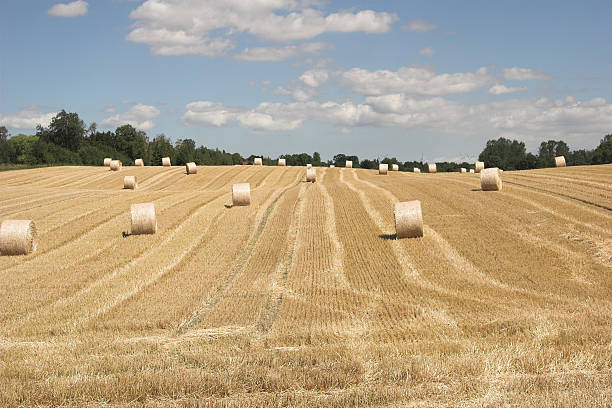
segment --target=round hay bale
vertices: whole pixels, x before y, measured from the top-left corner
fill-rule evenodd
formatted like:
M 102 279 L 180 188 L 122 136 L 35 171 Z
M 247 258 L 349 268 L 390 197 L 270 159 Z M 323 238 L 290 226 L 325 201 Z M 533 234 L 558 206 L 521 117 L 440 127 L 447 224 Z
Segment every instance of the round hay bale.
M 485 166 L 484 162 L 478 161 L 476 161 L 475 164 L 475 173 L 480 173 L 485 167 Z
M 392 164 L 391 171 L 399 171 L 399 167 L 398 164 Z
M 36 251 L 37 245 L 37 231 L 34 222 L 31 220 L 4 220 L 0 225 L 0 255 L 4 256 L 17 255 L 25 255 Z
M 306 165 L 307 168 L 311 168 L 312 166 L 313 165 L 309 163 L 307 164 Z
M 163 157 L 162 160 L 162 166 L 166 167 L 170 167 L 171 166 L 171 162 L 169 157 Z
M 498 168 L 489 168 L 483 169 L 480 173 L 481 185 L 482 191 L 498 191 L 502 190 L 502 183 L 501 174 Z
M 352 161 L 347 160 L 345 164 L 345 167 L 348 168 L 352 168 L 353 163 L 352 162 Z
M 336 165 L 333 164 L 329 165 L 329 168 L 335 168 L 335 166 Z
M 197 167 L 195 163 L 194 162 L 190 162 L 186 164 L 186 173 L 187 175 L 192 174 L 197 174 Z
M 135 166 L 143 167 L 144 166 L 144 162 L 143 159 L 139 158 L 135 160 Z
M 233 206 L 246 206 L 250 205 L 250 183 L 239 183 L 237 184 L 233 184 L 232 191 L 232 200 Z
M 475 171 L 474 169 L 470 169 L 469 171 L 472 175 L 473 173 L 474 175 Z
M 278 161 L 278 166 L 286 166 L 286 159 L 282 158 L 279 158 Z
M 414 238 L 423 236 L 423 223 L 421 205 L 420 200 L 415 200 L 413 201 L 396 203 L 394 207 L 394 213 L 396 232 L 396 236 L 398 239 L 403 238 Z
M 386 175 L 388 171 L 388 164 L 384 163 L 380 163 L 382 164 L 379 164 L 379 175 Z
M 310 167 L 311 168 L 307 168 L 306 173 L 306 181 L 314 183 L 316 180 L 316 171 L 314 168 Z
M 131 204 L 131 235 L 154 234 L 157 232 L 157 224 L 154 203 L 143 203 L 139 204 Z
M 130 189 L 132 190 L 137 189 L 138 185 L 137 186 L 137 181 L 136 176 L 125 176 L 124 179 L 124 189 Z
M 555 166 L 558 167 L 566 167 L 566 163 L 565 158 L 564 156 L 559 156 L 555 157 Z
M 460 173 L 466 173 L 467 172 L 466 168 L 460 168 Z
M 104 162 L 103 162 L 105 167 L 110 167 L 110 166 L 112 159 L 113 158 L 104 158 Z
M 110 164 L 110 169 L 113 171 L 117 171 L 121 170 L 122 166 L 122 162 L 119 160 L 112 160 Z
M 431 173 L 437 173 L 437 167 L 435 163 L 431 163 L 429 164 L 428 165 L 428 172 Z
M 263 165 L 262 158 L 258 157 L 257 157 L 255 158 L 254 159 L 254 165 L 262 166 Z
M 420 168 L 415 168 L 417 167 L 413 168 L 413 172 L 416 173 L 421 173 L 421 172 Z

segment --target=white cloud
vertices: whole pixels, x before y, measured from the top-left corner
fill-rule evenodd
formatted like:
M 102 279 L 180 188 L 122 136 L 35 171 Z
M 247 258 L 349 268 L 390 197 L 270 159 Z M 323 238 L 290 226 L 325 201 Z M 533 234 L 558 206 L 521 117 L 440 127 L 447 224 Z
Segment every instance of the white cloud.
M 327 71 L 323 70 L 319 70 L 315 69 L 316 70 L 310 70 L 303 73 L 299 78 L 303 83 L 311 87 L 319 87 L 327 83 L 329 76 Z
M 316 89 L 311 87 L 307 88 L 299 87 L 277 87 L 273 92 L 274 94 L 279 95 L 285 95 L 290 96 L 293 100 L 303 102 L 313 99 L 319 95 Z
M 160 111 L 155 106 L 140 104 L 136 104 L 127 111 L 123 113 L 106 118 L 99 123 L 102 128 L 114 128 L 128 124 L 138 129 L 147 131 L 152 129 L 156 126 L 153 120 L 160 115 Z
M 56 116 L 57 112 L 43 113 L 35 110 L 25 109 L 14 114 L 0 115 L 0 125 L 6 126 L 8 128 L 23 130 L 34 130 L 39 124 L 44 127 L 48 127 L 53 117 Z
M 88 11 L 88 4 L 86 1 L 78 0 L 73 2 L 64 4 L 65 3 L 61 3 L 53 5 L 47 12 L 49 15 L 59 17 L 74 17 L 86 15 Z
M 513 68 L 504 68 L 503 72 L 505 80 L 535 80 L 533 79 L 548 80 L 552 77 L 539 71 L 537 71 L 527 68 L 511 67 Z
M 528 88 L 524 86 L 522 87 L 506 87 L 505 85 L 501 84 L 496 84 L 489 89 L 489 93 L 496 95 L 507 94 L 525 90 Z
M 112 105 L 107 105 L 103 108 L 103 112 L 108 113 L 115 113 L 115 107 Z
M 237 119 L 243 127 L 256 131 L 283 131 L 294 130 L 301 126 L 302 120 L 298 119 L 294 120 L 290 120 L 275 118 L 268 114 L 257 112 L 246 112 L 237 116 Z
M 437 52 L 431 47 L 427 47 L 419 50 L 418 53 L 424 56 L 430 57 L 434 55 Z
M 403 28 L 410 31 L 419 32 L 426 32 L 438 28 L 438 26 L 430 23 L 425 20 L 421 19 L 414 19 L 407 24 Z
M 341 85 L 355 92 L 366 95 L 383 95 L 402 92 L 408 94 L 431 95 L 442 95 L 472 92 L 477 89 L 488 85 L 492 82 L 492 78 L 487 68 L 483 67 L 472 73 L 438 74 L 428 69 L 409 67 L 401 67 L 396 71 L 381 70 L 371 71 L 359 68 L 354 68 L 341 74 Z
M 238 54 L 234 56 L 235 59 L 247 61 L 260 62 L 275 62 L 284 60 L 308 53 L 313 54 L 317 54 L 326 49 L 332 49 L 331 45 L 324 43 L 305 43 L 298 46 L 293 45 L 274 47 L 265 47 L 245 48 Z
M 283 42 L 310 39 L 327 32 L 352 32 L 383 33 L 391 30 L 391 24 L 398 19 L 395 14 L 365 10 L 353 12 L 345 11 L 326 15 L 316 7 L 318 2 L 295 0 L 230 0 L 222 2 L 214 0 L 147 0 L 130 13 L 130 17 L 136 20 L 135 27 L 127 36 L 127 40 L 148 44 L 154 54 L 169 55 L 193 54 L 212 56 L 226 55 L 234 46 L 234 37 L 242 33 L 247 33 L 261 39 L 277 42 Z M 243 55 L 248 57 L 249 53 L 261 53 L 251 49 Z

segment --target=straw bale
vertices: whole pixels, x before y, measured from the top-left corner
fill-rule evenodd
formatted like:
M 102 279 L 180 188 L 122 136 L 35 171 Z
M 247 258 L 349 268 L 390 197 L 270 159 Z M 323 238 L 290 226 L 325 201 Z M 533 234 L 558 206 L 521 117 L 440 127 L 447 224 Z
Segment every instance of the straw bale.
M 313 184 L 316 180 L 316 171 L 314 168 L 310 167 L 311 168 L 307 168 L 306 173 L 306 181 L 309 182 L 313 182 Z
M 501 174 L 498 168 L 489 168 L 483 169 L 480 173 L 481 185 L 482 191 L 498 191 L 502 190 L 502 183 Z
M 286 159 L 282 158 L 279 158 L 278 161 L 278 166 L 286 166 Z
M 113 171 L 117 171 L 121 170 L 122 166 L 122 162 L 119 160 L 112 160 L 110 165 L 110 169 Z
M 352 168 L 353 163 L 352 162 L 352 161 L 347 160 L 345 166 L 347 168 Z
M 246 206 L 250 205 L 250 183 L 239 183 L 233 185 L 232 190 L 232 200 L 233 206 Z
M 162 160 L 162 166 L 166 167 L 170 167 L 171 165 L 171 161 L 169 157 L 163 157 Z
M 564 156 L 558 156 L 556 157 L 555 158 L 555 166 L 558 167 L 566 167 L 566 161 Z
M 31 220 L 4 220 L 0 225 L 0 255 L 6 256 L 15 255 L 25 255 L 36 251 L 37 245 L 37 231 L 34 222 Z
M 391 171 L 399 171 L 399 167 L 398 164 L 392 164 L 391 169 Z
M 124 179 L 124 189 L 129 189 L 133 190 L 138 188 L 138 186 L 136 176 L 125 176 Z
M 131 204 L 131 235 L 154 234 L 157 232 L 157 224 L 154 203 Z
M 254 165 L 262 166 L 263 165 L 262 158 L 258 157 L 257 157 L 255 158 L 254 159 Z
M 113 158 L 104 158 L 104 162 L 103 162 L 105 167 L 110 167 L 110 166 L 112 159 Z
M 144 166 L 144 162 L 143 159 L 139 158 L 135 160 L 135 166 L 143 167 Z
M 462 168 L 464 167 L 460 168 L 460 173 L 466 173 L 467 172 L 466 168 Z
M 388 171 L 388 164 L 384 163 L 380 163 L 382 164 L 379 164 L 379 175 L 386 175 Z
M 478 161 L 476 161 L 475 164 L 475 173 L 480 173 L 485 167 L 485 166 L 484 162 Z
M 394 207 L 394 213 L 396 232 L 396 236 L 398 239 L 403 238 L 408 238 L 423 237 L 423 222 L 421 204 L 419 200 L 415 200 L 413 201 L 396 203 Z
M 415 168 L 417 167 L 413 168 L 413 172 L 416 173 L 421 173 L 421 172 L 420 168 Z
M 428 172 L 431 173 L 437 173 L 437 167 L 435 163 L 429 163 L 428 166 Z
M 186 164 L 186 174 L 197 174 L 197 167 L 195 163 L 194 162 L 190 162 Z

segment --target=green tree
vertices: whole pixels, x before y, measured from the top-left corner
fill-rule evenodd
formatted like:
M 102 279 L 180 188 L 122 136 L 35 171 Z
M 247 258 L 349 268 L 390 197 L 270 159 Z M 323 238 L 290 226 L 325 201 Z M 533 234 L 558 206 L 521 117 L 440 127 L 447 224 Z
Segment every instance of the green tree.
M 563 141 L 558 141 L 550 140 L 540 144 L 538 155 L 538 167 L 554 167 L 554 157 L 559 156 L 569 156 L 569 146 Z
M 593 153 L 592 162 L 594 164 L 599 164 L 612 163 L 612 134 L 608 134 L 603 138 L 598 146 Z
M 510 140 L 502 137 L 496 140 L 488 140 L 485 149 L 479 154 L 479 161 L 483 161 L 487 167 L 496 167 L 508 170 L 526 169 L 526 151 L 525 144 L 516 140 Z
M 37 134 L 43 142 L 51 143 L 76 152 L 80 147 L 84 140 L 85 130 L 85 124 L 79 117 L 77 113 L 67 113 L 64 109 L 52 119 L 48 128 L 44 128 L 40 125 L 37 126 Z
M 156 136 L 150 144 L 150 152 L 151 162 L 144 164 L 157 165 L 161 165 L 163 157 L 170 157 L 172 163 L 174 162 L 175 156 L 175 151 L 169 139 L 163 133 Z
M 137 130 L 129 124 L 117 128 L 114 133 L 113 144 L 114 149 L 118 151 L 123 152 L 129 157 L 132 162 L 139 157 L 144 159 L 147 154 L 147 149 L 148 139 L 145 132 Z
M 180 139 L 175 142 L 176 160 L 176 165 L 185 165 L 186 163 L 195 161 L 196 153 L 196 144 L 194 140 L 190 139 Z
M 10 135 L 6 127 L 4 126 L 0 126 L 0 163 L 10 163 L 14 161 L 15 157 L 15 152 L 12 146 L 9 144 L 8 139 Z

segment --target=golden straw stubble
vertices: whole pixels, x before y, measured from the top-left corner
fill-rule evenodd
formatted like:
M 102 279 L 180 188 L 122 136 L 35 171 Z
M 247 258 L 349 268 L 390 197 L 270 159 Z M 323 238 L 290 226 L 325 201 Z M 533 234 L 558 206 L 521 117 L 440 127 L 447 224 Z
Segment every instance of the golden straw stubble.
M 112 160 L 110 164 L 110 169 L 113 171 L 117 171 L 121 170 L 122 166 L 122 162 L 119 160 Z
M 190 162 L 186 164 L 186 174 L 197 174 L 197 167 L 195 163 L 194 162 Z
M 0 255 L 25 255 L 36 251 L 37 245 L 37 231 L 34 222 L 31 220 L 4 220 L 0 225 Z
M 137 189 L 138 186 L 136 176 L 125 176 L 124 179 L 124 189 L 130 189 L 132 190 Z
M 313 168 L 311 167 L 306 169 L 306 181 L 309 182 L 313 182 L 313 184 L 316 180 L 316 170 Z
M 564 156 L 558 156 L 556 157 L 555 158 L 555 166 L 558 167 L 566 167 L 566 161 Z
M 386 175 L 388 171 L 388 164 L 384 163 L 380 163 L 382 164 L 379 164 L 379 174 L 382 175 Z
M 250 183 L 237 183 L 232 186 L 232 202 L 233 206 L 246 206 L 250 205 Z
M 396 232 L 396 236 L 398 239 L 403 238 L 414 238 L 423 236 L 423 222 L 421 204 L 419 200 L 413 200 L 415 201 L 401 202 L 396 203 L 394 207 L 394 213 Z
M 103 162 L 105 167 L 110 167 L 110 166 L 112 159 L 113 158 L 104 158 L 104 161 Z
M 157 232 L 157 223 L 155 211 L 155 207 L 153 203 L 142 203 L 138 204 L 132 204 L 130 209 L 131 215 L 131 235 L 154 234 Z
M 483 169 L 480 173 L 481 185 L 482 191 L 498 191 L 502 190 L 502 184 L 501 173 L 498 168 L 489 168 Z

